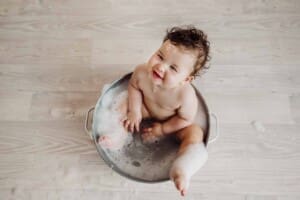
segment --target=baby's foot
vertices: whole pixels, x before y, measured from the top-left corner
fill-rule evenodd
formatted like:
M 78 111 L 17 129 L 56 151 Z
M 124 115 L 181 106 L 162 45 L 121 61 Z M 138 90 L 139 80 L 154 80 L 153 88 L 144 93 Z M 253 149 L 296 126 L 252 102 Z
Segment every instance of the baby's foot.
M 190 180 L 185 177 L 185 176 L 181 174 L 175 173 L 173 178 L 172 176 L 171 178 L 174 182 L 175 185 L 177 189 L 181 194 L 183 196 L 185 196 L 187 192 L 189 186 L 189 182 Z
M 99 136 L 98 140 L 98 144 L 99 144 L 104 147 L 108 147 L 108 148 L 112 146 L 113 146 L 112 143 L 112 141 L 110 137 L 103 135 L 105 136 Z
M 102 147 L 113 150 L 120 149 L 122 147 L 123 143 L 118 139 L 114 139 L 106 135 L 101 135 L 103 136 L 99 136 L 98 141 L 98 145 L 99 143 Z
M 150 126 L 152 127 L 148 127 L 142 128 L 142 138 L 144 143 L 152 143 L 157 142 L 162 139 L 164 138 L 164 136 L 162 130 L 162 125 L 159 123 L 154 123 Z
M 143 133 L 141 136 L 143 141 L 143 143 L 148 144 L 155 143 L 159 141 L 160 139 L 160 138 L 147 133 Z

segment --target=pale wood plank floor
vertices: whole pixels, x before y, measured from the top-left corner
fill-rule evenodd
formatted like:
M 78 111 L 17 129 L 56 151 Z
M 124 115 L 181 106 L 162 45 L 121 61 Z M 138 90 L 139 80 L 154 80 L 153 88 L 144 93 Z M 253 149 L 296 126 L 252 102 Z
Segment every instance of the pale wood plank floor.
M 89 107 L 95 105 L 103 84 L 111 81 L 132 70 L 136 64 L 144 62 L 159 45 L 166 29 L 174 25 L 194 24 L 207 32 L 211 42 L 212 54 L 211 69 L 199 79 L 195 83 L 206 99 L 210 109 L 219 116 L 221 136 L 217 142 L 209 146 L 209 161 L 193 179 L 190 191 L 186 199 L 268 199 L 277 200 L 300 199 L 300 78 L 300 2 L 296 0 L 242 0 L 217 1 L 213 0 L 189 0 L 185 1 L 163 0 L 144 1 L 138 0 L 91 0 L 87 1 L 33 0 L 1 0 L 0 5 L 0 199 L 148 199 L 181 199 L 170 182 L 158 184 L 142 184 L 127 180 L 110 170 L 98 156 L 93 144 L 85 134 L 83 128 L 85 114 Z

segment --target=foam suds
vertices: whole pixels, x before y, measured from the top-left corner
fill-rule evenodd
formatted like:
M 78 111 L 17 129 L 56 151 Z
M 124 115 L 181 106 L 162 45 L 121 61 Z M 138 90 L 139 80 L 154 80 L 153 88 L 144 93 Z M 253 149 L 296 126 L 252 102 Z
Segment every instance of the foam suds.
M 101 136 L 108 136 L 113 143 L 116 149 L 122 148 L 122 147 L 126 141 L 128 143 L 132 141 L 131 133 L 130 135 L 124 128 L 122 122 L 122 117 L 123 119 L 125 113 L 122 114 L 118 109 L 119 109 L 120 105 L 127 101 L 128 95 L 127 91 L 123 91 L 114 98 L 109 96 L 112 94 L 108 93 L 106 100 L 110 97 L 111 101 L 109 104 L 105 102 L 107 106 L 105 108 L 104 106 L 99 109 L 100 114 L 97 119 L 97 133 Z
M 183 153 L 175 160 L 173 165 L 170 171 L 170 175 L 172 178 L 173 173 L 178 170 L 182 172 L 189 179 L 204 165 L 207 160 L 208 156 L 207 151 L 204 144 L 202 143 L 200 144 L 193 144 L 189 145 Z
M 261 132 L 265 132 L 265 128 L 262 122 L 258 121 L 252 121 L 251 123 L 254 128 L 258 131 Z

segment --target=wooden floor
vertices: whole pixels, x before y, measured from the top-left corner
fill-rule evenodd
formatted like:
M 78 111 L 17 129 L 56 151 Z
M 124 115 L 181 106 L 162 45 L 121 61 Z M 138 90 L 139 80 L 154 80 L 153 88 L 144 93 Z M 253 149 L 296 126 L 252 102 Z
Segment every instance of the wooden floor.
M 91 0 L 87 1 L 35 0 L 1 0 L 0 5 L 0 199 L 90 199 L 112 200 L 147 199 L 181 199 L 171 182 L 156 184 L 146 184 L 130 181 L 113 172 L 99 157 L 93 144 L 84 132 L 84 120 L 87 110 L 95 105 L 103 85 L 132 70 L 135 65 L 146 61 L 159 46 L 166 29 L 174 25 L 193 24 L 206 31 L 211 42 L 212 54 L 211 69 L 195 82 L 209 105 L 209 109 L 218 116 L 221 136 L 217 141 L 209 146 L 209 161 L 194 177 L 186 199 L 271 200 L 300 200 L 300 25 L 300 2 L 296 0 L 257 0 L 251 1 L 230 0 L 226 1 L 206 0 L 189 0 L 185 1 L 163 0 L 144 1 L 140 0 Z

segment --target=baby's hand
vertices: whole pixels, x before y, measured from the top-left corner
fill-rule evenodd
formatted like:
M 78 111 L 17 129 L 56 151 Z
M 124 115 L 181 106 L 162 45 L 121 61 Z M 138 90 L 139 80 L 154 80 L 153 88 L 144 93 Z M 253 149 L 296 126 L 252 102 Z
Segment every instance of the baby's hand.
M 138 113 L 130 112 L 127 114 L 127 118 L 123 120 L 123 122 L 125 129 L 131 132 L 134 132 L 134 129 L 138 131 L 139 131 L 139 126 L 142 119 L 142 117 L 141 113 Z
M 156 139 L 164 135 L 162 125 L 162 123 L 156 122 L 154 123 L 153 123 L 151 127 L 143 129 L 143 133 L 142 136 L 143 140 L 147 141 L 151 141 Z

